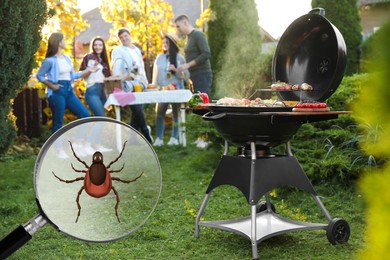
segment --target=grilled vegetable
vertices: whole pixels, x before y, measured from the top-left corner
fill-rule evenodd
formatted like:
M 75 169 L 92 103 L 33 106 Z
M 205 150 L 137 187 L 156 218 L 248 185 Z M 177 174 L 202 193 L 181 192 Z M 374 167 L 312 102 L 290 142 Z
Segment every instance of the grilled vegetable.
M 199 95 L 202 99 L 204 104 L 205 104 L 209 103 L 210 99 L 209 101 L 209 97 L 207 93 L 199 93 Z
M 189 101 L 187 103 L 189 107 L 193 107 L 199 104 L 204 103 L 204 102 L 202 98 L 199 94 L 193 94 Z

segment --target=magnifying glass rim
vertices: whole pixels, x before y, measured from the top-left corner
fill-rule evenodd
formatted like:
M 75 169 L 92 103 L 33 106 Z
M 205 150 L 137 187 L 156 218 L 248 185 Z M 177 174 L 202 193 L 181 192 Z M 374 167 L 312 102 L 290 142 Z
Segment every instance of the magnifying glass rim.
M 161 194 L 162 186 L 162 175 L 161 166 L 156 153 L 152 146 L 146 139 L 142 134 L 129 125 L 117 120 L 111 118 L 94 116 L 75 120 L 67 124 L 61 128 L 51 135 L 41 148 L 39 153 L 35 162 L 34 171 L 34 187 L 35 199 L 41 215 L 44 216 L 47 221 L 59 231 L 71 237 L 75 238 L 79 240 L 90 242 L 110 242 L 118 240 L 128 236 L 139 228 L 144 225 L 154 211 L 157 206 Z M 122 125 L 122 126 L 130 128 L 141 136 L 151 149 L 156 159 L 159 171 L 160 180 L 159 183 L 159 188 L 156 201 L 151 211 L 140 224 L 136 226 L 128 232 L 121 236 L 115 238 L 104 240 L 90 240 L 85 238 L 81 238 L 64 231 L 60 229 L 58 225 L 53 222 L 45 213 L 45 211 L 40 202 L 38 193 L 37 188 L 38 182 L 37 178 L 38 172 L 40 168 L 40 163 L 44 158 L 48 150 L 55 141 L 63 134 L 73 128 L 79 125 L 91 122 L 109 122 Z

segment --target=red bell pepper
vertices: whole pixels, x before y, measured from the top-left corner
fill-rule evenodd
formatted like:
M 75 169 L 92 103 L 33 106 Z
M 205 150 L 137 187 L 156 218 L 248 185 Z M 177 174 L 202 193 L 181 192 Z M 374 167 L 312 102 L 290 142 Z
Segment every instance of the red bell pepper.
M 199 93 L 199 95 L 202 99 L 204 104 L 206 104 L 210 102 L 209 97 L 207 93 Z

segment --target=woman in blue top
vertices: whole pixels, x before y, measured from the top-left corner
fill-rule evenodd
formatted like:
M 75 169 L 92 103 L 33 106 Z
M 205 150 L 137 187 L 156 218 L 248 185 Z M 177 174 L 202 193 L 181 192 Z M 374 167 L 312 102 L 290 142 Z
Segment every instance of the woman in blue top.
M 95 68 L 89 68 L 82 72 L 75 72 L 70 58 L 62 52 L 66 47 L 66 42 L 62 33 L 52 33 L 48 40 L 48 48 L 46 54 L 46 58 L 42 61 L 42 65 L 38 71 L 36 76 L 38 80 L 47 86 L 46 93 L 52 113 L 52 134 L 62 127 L 65 109 L 69 109 L 73 113 L 79 118 L 89 117 L 90 113 L 87 109 L 73 92 L 73 84 L 74 80 L 91 73 Z
M 182 73 L 178 73 L 177 69 L 180 65 L 185 63 L 184 57 L 178 53 L 179 49 L 175 35 L 171 34 L 167 34 L 164 38 L 162 47 L 163 53 L 158 55 L 155 61 L 153 71 L 153 79 L 152 84 L 161 87 L 172 84 L 176 85 L 177 89 L 184 89 L 184 80 L 188 80 L 189 74 L 188 69 Z M 157 108 L 156 127 L 157 137 L 153 145 L 156 146 L 160 146 L 164 144 L 163 140 L 165 116 L 169 103 L 159 103 Z M 179 135 L 178 128 L 178 119 L 179 103 L 172 103 L 173 124 L 172 135 L 167 145 L 178 145 L 179 143 L 178 139 Z

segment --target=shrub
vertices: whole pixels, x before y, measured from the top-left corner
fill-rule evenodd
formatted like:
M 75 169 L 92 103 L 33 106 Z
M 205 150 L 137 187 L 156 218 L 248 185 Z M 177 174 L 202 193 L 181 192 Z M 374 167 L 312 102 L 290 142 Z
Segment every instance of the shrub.
M 34 54 L 39 46 L 40 40 L 40 30 L 46 19 L 46 1 L 42 0 L 33 1 L 15 0 L 4 0 L 0 2 L 0 22 L 1 26 L 0 35 L 0 69 L 1 67 L 0 79 L 0 154 L 5 152 L 11 143 L 16 134 L 15 131 L 15 123 L 12 114 L 10 114 L 11 101 L 16 95 L 17 90 L 21 89 L 23 84 L 27 83 L 29 77 L 35 62 Z
M 342 115 L 338 119 L 319 122 L 303 125 L 291 141 L 294 154 L 302 164 L 305 171 L 309 177 L 314 182 L 319 182 L 324 179 L 337 179 L 345 181 L 354 180 L 367 168 L 384 164 L 384 159 L 364 154 L 360 149 L 359 145 L 363 138 L 355 121 L 351 115 Z M 363 74 L 344 78 L 337 90 L 327 101 L 332 110 L 339 110 L 337 111 L 349 110 L 358 96 L 361 86 L 368 81 L 369 75 Z

